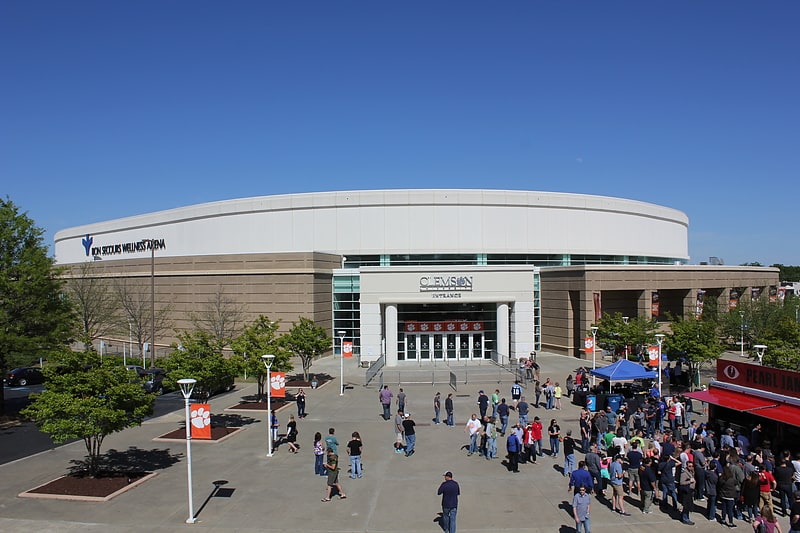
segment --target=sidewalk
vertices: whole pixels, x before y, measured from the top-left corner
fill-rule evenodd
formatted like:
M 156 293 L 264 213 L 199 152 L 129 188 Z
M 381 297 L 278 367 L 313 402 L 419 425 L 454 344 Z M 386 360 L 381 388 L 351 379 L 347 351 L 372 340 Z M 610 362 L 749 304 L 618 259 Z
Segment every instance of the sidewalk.
M 497 384 L 497 367 L 486 366 L 485 374 L 471 367 L 469 384 L 459 383 L 455 399 L 456 428 L 432 425 L 432 398 L 437 389 L 444 396 L 452 390 L 446 384 L 404 384 L 408 408 L 418 428 L 417 453 L 409 458 L 393 453 L 393 422 L 383 421 L 377 396 L 378 382 L 363 388 L 364 371 L 346 360 L 345 381 L 352 386 L 340 397 L 338 378 L 321 389 L 307 390 L 307 418 L 298 422 L 300 453 L 291 455 L 284 444 L 271 458 L 266 457 L 265 413 L 241 413 L 256 420 L 232 438 L 218 444 L 192 442 L 194 505 L 198 522 L 190 526 L 184 523 L 188 515 L 185 443 L 155 442 L 151 439 L 177 428 L 184 418 L 182 409 L 107 438 L 102 450 L 165 450 L 179 460 L 148 482 L 106 503 L 91 503 L 17 498 L 17 494 L 64 474 L 72 461 L 84 458 L 82 441 L 0 466 L 0 531 L 85 532 L 170 532 L 179 530 L 257 532 L 440 532 L 436 517 L 441 508 L 436 492 L 444 471 L 451 470 L 462 488 L 457 522 L 459 532 L 574 532 L 574 522 L 569 515 L 567 481 L 557 468 L 563 463 L 545 456 L 537 465 L 522 465 L 520 474 L 510 474 L 499 462 L 466 455 L 460 448 L 467 443 L 462 424 L 474 410 L 478 390 L 482 388 L 489 394 L 497 387 L 508 398 L 511 380 Z M 662 532 L 688 527 L 661 513 L 642 515 L 633 501 L 626 501 L 632 517 L 621 517 L 594 500 L 591 512 L 593 532 L 633 533 Z M 326 479 L 313 474 L 314 457 L 311 444 L 316 430 L 325 435 L 334 426 L 340 443 L 342 471 L 339 476 L 348 499 L 322 503 Z M 540 353 L 541 377 L 561 382 L 583 362 L 573 358 Z M 353 431 L 359 431 L 364 442 L 364 478 L 350 480 L 345 445 Z M 577 434 L 578 408 L 564 399 L 562 411 L 532 410 L 531 416 L 540 416 L 546 427 L 551 417 L 558 419 L 563 432 L 570 428 Z M 210 401 L 215 414 L 256 390 L 253 383 Z M 311 370 L 339 376 L 339 360 L 329 357 L 315 362 Z M 696 515 L 694 531 L 718 531 L 720 526 Z M 226 496 L 209 498 L 217 480 L 225 480 Z M 294 405 L 277 412 L 283 430 Z M 504 456 L 505 442 L 498 442 L 499 456 Z M 396 394 L 397 383 L 386 382 Z

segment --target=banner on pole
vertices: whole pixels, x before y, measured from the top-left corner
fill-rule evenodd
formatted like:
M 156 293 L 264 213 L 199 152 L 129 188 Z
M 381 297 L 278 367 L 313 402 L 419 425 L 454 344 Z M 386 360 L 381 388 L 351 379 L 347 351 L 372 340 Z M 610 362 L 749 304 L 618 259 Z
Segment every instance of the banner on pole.
M 342 343 L 342 349 L 343 357 L 346 358 L 352 358 L 353 356 L 353 345 L 352 341 L 346 341 Z
M 648 350 L 649 366 L 656 367 L 659 365 L 659 346 L 648 346 Z
M 194 404 L 191 406 L 190 417 L 190 433 L 192 439 L 211 439 L 211 417 L 210 404 Z
M 584 351 L 587 352 L 592 352 L 594 349 L 594 342 L 593 337 L 586 337 L 584 340 Z
M 286 391 L 285 386 L 286 382 L 285 377 L 285 372 L 272 372 L 269 378 L 269 385 L 271 388 L 271 396 L 278 398 L 285 398 L 285 393 Z

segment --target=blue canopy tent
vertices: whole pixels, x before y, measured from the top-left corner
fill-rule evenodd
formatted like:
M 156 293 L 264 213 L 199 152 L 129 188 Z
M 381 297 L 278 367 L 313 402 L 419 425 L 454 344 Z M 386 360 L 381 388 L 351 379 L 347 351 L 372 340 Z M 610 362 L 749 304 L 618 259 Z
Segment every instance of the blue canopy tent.
M 630 381 L 640 379 L 658 379 L 657 373 L 646 369 L 639 364 L 623 359 L 618 361 L 607 366 L 590 371 L 591 375 L 597 376 L 608 380 L 610 385 L 614 381 Z

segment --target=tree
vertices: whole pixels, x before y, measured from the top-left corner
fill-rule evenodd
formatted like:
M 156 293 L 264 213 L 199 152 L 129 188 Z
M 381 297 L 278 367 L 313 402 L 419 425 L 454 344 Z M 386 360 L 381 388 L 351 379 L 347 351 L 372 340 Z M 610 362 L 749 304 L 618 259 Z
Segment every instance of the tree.
M 69 297 L 76 311 L 78 317 L 79 327 L 78 339 L 83 343 L 86 351 L 92 350 L 92 344 L 94 340 L 105 336 L 113 330 L 119 330 L 120 318 L 119 304 L 112 286 L 108 278 L 103 278 L 101 268 L 93 263 L 87 262 L 81 264 L 72 270 L 71 275 L 66 278 L 66 286 Z
M 47 254 L 47 249 L 43 242 L 43 231 L 9 199 L 0 199 L 0 287 L 0 371 L 4 374 L 9 367 L 27 365 L 53 350 L 57 350 L 69 343 L 74 332 L 75 316 L 69 301 L 62 294 L 63 283 L 52 259 Z M 4 413 L 4 391 L 0 382 L 0 414 Z
M 234 300 L 224 295 L 223 290 L 219 286 L 217 291 L 197 313 L 189 313 L 190 320 L 196 329 L 208 333 L 220 350 L 232 342 L 242 330 L 245 314 L 245 307 Z
M 277 336 L 279 321 L 274 322 L 261 314 L 250 326 L 246 327 L 243 333 L 233 341 L 231 345 L 235 355 L 241 362 L 242 367 L 248 374 L 256 376 L 258 387 L 257 395 L 259 399 L 263 397 L 265 384 L 267 376 L 267 371 L 261 358 L 262 355 L 269 354 L 276 355 L 270 370 L 277 371 L 290 371 L 293 367 L 290 360 L 290 354 L 283 348 L 281 338 Z
M 214 340 L 208 333 L 200 331 L 178 333 L 179 345 L 173 344 L 173 350 L 163 363 L 166 374 L 164 385 L 171 388 L 177 388 L 177 380 L 185 378 L 192 378 L 197 380 L 196 389 L 198 395 L 210 395 L 219 390 L 227 388 L 226 384 L 233 384 L 233 379 L 239 372 L 239 366 L 236 360 L 224 357 L 215 344 Z
M 300 317 L 299 322 L 293 322 L 293 326 L 289 331 L 282 339 L 282 343 L 286 349 L 300 358 L 302 363 L 304 380 L 309 380 L 309 370 L 314 360 L 332 347 L 332 339 L 328 336 L 323 328 L 315 325 L 313 321 L 305 317 Z
M 654 334 L 658 327 L 657 323 L 642 317 L 629 318 L 627 323 L 621 313 L 616 312 L 613 316 L 605 312 L 598 323 L 597 340 L 598 346 L 610 350 L 615 354 L 622 352 L 629 346 L 633 348 L 633 353 L 652 343 L 654 339 Z
M 693 389 L 700 369 L 703 365 L 715 361 L 722 355 L 724 348 L 719 339 L 716 322 L 708 319 L 680 318 L 674 319 L 670 316 L 672 333 L 665 338 L 665 350 L 671 359 L 680 358 L 686 361 L 689 366 L 690 383 Z
M 140 425 L 144 417 L 152 413 L 154 396 L 145 392 L 139 378 L 118 365 L 101 364 L 97 355 L 92 352 L 77 354 L 63 353 L 57 365 L 45 368 L 46 388 L 44 392 L 33 395 L 34 402 L 20 413 L 34 420 L 38 427 L 58 443 L 77 438 L 83 439 L 87 453 L 87 471 L 94 477 L 100 469 L 100 451 L 104 438 L 108 435 L 136 425 Z
M 118 327 L 121 331 L 129 327 L 131 334 L 138 344 L 140 356 L 142 355 L 145 342 L 151 339 L 152 307 L 149 284 L 124 278 L 115 279 L 114 288 L 115 294 L 122 311 Z M 155 332 L 156 338 L 173 327 L 170 319 L 171 305 L 156 307 L 155 314 Z M 151 354 L 155 354 L 155 347 L 151 347 Z M 155 358 L 151 357 L 151 363 Z
M 800 281 L 800 266 L 793 266 L 778 264 L 773 264 L 771 267 L 778 268 L 780 272 L 779 275 L 780 281 L 796 282 Z

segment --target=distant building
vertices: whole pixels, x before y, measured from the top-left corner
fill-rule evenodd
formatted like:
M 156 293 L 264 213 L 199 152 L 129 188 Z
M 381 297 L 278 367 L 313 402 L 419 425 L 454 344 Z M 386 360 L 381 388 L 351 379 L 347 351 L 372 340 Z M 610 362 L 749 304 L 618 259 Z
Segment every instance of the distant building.
M 157 305 L 171 304 L 177 330 L 189 328 L 188 313 L 199 308 L 220 291 L 246 305 L 251 318 L 263 313 L 286 329 L 301 315 L 310 317 L 332 334 L 342 330 L 363 362 L 372 362 L 385 354 L 387 366 L 496 358 L 503 362 L 539 349 L 569 355 L 581 355 L 583 339 L 601 312 L 664 318 L 668 312 L 678 316 L 692 316 L 713 304 L 726 309 L 753 290 L 766 295 L 778 282 L 778 270 L 765 267 L 688 266 L 688 216 L 674 209 L 631 200 L 589 195 L 526 191 L 430 189 L 329 192 L 255 197 L 196 205 L 61 230 L 55 236 L 56 261 L 62 266 L 100 260 L 102 275 L 150 282 L 152 252 Z M 161 351 L 173 338 L 155 339 Z

